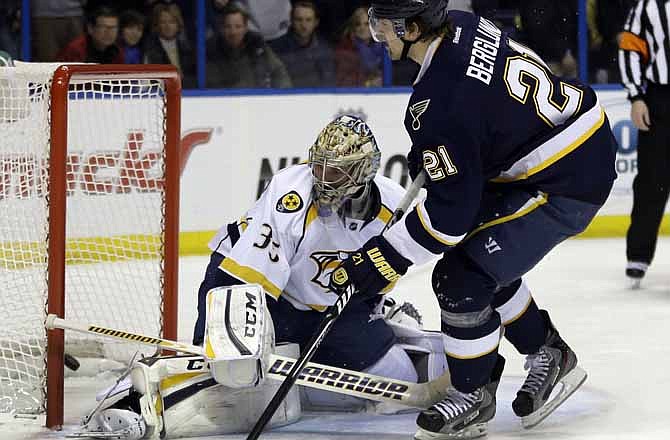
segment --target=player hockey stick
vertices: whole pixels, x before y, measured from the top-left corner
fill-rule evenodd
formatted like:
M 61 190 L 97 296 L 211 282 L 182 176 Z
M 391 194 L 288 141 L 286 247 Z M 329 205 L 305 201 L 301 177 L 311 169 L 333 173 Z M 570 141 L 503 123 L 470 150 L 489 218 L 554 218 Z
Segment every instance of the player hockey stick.
M 275 413 L 298 378 L 303 369 L 313 356 L 324 338 L 330 330 L 355 292 L 351 284 L 337 299 L 335 303 L 326 309 L 325 315 L 316 331 L 288 373 L 284 381 L 276 392 L 271 400 L 248 435 L 246 440 L 256 440 Z M 390 219 L 383 229 L 381 235 L 398 220 L 402 217 L 424 184 L 426 175 L 423 169 L 410 186 Z
M 363 398 L 376 401 L 397 403 L 411 407 L 424 409 L 443 398 L 443 393 L 450 384 L 450 377 L 448 373 L 424 383 L 412 383 L 371 374 L 315 363 L 307 362 L 298 375 L 296 382 L 300 385 Z M 202 347 L 110 328 L 89 324 L 82 324 L 59 318 L 53 314 L 47 316 L 46 325 L 48 329 L 56 328 L 75 331 L 118 340 L 130 343 L 137 343 L 169 350 L 201 356 L 205 361 L 210 359 Z M 270 356 L 267 377 L 277 381 L 284 381 L 297 359 L 272 353 Z M 193 373 L 193 368 L 183 370 L 183 373 Z

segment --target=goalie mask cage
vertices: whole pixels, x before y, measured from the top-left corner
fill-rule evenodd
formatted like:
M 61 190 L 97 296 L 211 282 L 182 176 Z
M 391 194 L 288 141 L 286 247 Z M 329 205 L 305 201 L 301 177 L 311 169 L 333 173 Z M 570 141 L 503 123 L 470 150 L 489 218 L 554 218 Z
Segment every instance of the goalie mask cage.
M 181 86 L 178 72 L 170 65 L 64 65 L 20 63 L 15 67 L 0 68 L 0 312 L 0 414 L 45 419 L 47 427 L 58 429 L 63 423 L 64 391 L 64 352 L 85 359 L 105 358 L 127 363 L 137 351 L 152 355 L 151 349 L 55 330 L 47 332 L 44 327 L 47 312 L 75 320 L 173 339 L 177 337 L 177 297 L 180 101 Z

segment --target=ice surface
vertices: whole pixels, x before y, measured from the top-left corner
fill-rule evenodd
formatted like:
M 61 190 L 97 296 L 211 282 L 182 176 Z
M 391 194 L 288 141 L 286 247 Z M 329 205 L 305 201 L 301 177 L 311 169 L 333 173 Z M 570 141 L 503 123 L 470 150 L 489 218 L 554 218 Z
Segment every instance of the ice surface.
M 498 414 L 489 427 L 489 438 L 493 439 L 598 440 L 624 439 L 667 440 L 670 436 L 670 415 L 667 403 L 670 392 L 670 345 L 667 338 L 670 333 L 670 238 L 659 239 L 656 259 L 643 282 L 643 289 L 635 291 L 625 289 L 623 270 L 625 263 L 624 239 L 571 240 L 561 245 L 530 273 L 527 279 L 538 305 L 548 309 L 561 334 L 577 353 L 581 365 L 589 374 L 586 384 L 560 408 L 533 431 L 523 431 L 511 408 L 511 402 L 524 377 L 522 356 L 516 354 L 508 343 L 502 342 L 502 352 L 508 360 L 498 395 Z M 310 414 L 296 424 L 265 434 L 260 438 L 325 440 L 330 439 L 412 439 L 415 414 L 388 416 L 372 416 L 368 414 Z M 208 259 L 204 257 L 182 258 L 180 273 L 180 339 L 190 340 L 192 323 L 195 317 L 195 294 Z M 430 268 L 426 267 L 411 272 L 400 282 L 394 295 L 402 300 L 411 299 L 423 314 L 427 328 L 438 328 L 438 312 L 429 286 Z M 94 390 L 100 388 L 100 379 L 69 381 L 66 403 L 68 430 L 94 402 Z M 10 431 L 9 425 L 0 425 L 1 439 L 61 439 L 64 433 Z M 216 438 L 243 439 L 243 435 Z

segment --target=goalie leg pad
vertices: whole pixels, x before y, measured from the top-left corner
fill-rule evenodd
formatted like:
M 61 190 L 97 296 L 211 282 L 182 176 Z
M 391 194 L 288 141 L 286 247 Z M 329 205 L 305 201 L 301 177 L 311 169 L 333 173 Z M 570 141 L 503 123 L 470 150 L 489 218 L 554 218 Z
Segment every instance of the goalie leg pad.
M 214 288 L 208 292 L 204 345 L 205 351 L 210 360 L 210 368 L 215 381 L 230 388 L 241 388 L 257 386 L 263 382 L 264 376 L 274 345 L 274 327 L 269 313 L 266 307 L 264 290 L 258 285 L 247 284 Z
M 365 409 L 371 402 L 361 398 L 353 396 L 344 395 L 324 390 L 302 387 L 301 392 L 303 406 L 307 409 L 321 411 L 327 410 L 332 411 L 354 412 Z M 375 375 L 416 383 L 418 378 L 417 372 L 410 358 L 400 345 L 393 345 L 378 362 L 362 371 Z M 388 414 L 407 409 L 404 405 L 381 403 L 376 403 L 376 412 Z
M 141 415 L 147 427 L 147 438 L 151 439 L 156 438 L 163 437 L 165 429 L 163 415 L 163 405 L 162 396 L 159 388 L 161 379 L 167 375 L 164 363 L 160 362 L 154 362 L 156 358 L 147 358 L 139 361 L 132 370 L 130 375 L 133 384 L 133 388 L 141 395 L 139 399 L 139 406 L 141 411 Z
M 412 360 L 418 377 L 418 382 L 427 382 L 443 375 L 448 370 L 442 333 L 438 331 L 428 331 L 423 329 L 421 317 L 417 310 L 409 303 L 397 304 L 389 297 L 384 303 L 384 320 L 396 336 L 398 343 Z
M 201 356 L 172 356 L 145 358 L 138 362 L 131 372 L 133 405 L 123 405 L 123 410 L 139 406 L 139 413 L 130 411 L 127 417 L 131 422 L 135 416 L 143 421 L 146 433 L 144 439 L 210 436 L 247 432 L 251 429 L 280 385 L 279 382 L 269 381 L 253 388 L 235 389 L 218 384 L 211 375 L 207 361 Z M 271 427 L 283 426 L 297 421 L 301 414 L 301 410 L 298 387 L 294 387 L 288 395 L 270 422 Z M 278 354 L 295 358 L 300 354 L 297 344 L 283 344 L 275 348 Z M 122 411 L 117 406 L 102 411 Z
M 212 436 L 248 432 L 253 426 L 280 385 L 280 382 L 269 381 L 252 388 L 232 388 L 216 383 L 209 374 L 194 375 L 195 371 L 206 372 L 207 365 L 203 362 L 195 362 L 191 360 L 185 368 L 169 368 L 174 372 L 182 372 L 163 380 L 161 389 L 165 406 L 165 418 L 167 422 L 167 438 Z M 283 426 L 297 421 L 302 413 L 297 387 L 293 387 L 270 422 L 269 427 Z M 276 346 L 276 353 L 296 358 L 300 354 L 296 343 Z M 190 376 L 186 371 L 193 371 Z

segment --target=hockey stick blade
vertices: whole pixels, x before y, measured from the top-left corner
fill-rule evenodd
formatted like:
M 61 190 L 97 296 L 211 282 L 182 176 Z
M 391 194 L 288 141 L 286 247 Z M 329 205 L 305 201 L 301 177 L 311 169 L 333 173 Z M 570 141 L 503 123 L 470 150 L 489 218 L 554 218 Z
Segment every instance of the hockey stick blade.
M 303 368 L 311 359 L 322 341 L 354 293 L 352 286 L 349 286 L 337 299 L 334 305 L 329 306 L 321 323 L 292 368 L 248 435 L 246 440 L 257 440 L 260 435 L 296 381 Z M 393 224 L 402 217 L 422 187 L 425 181 L 426 174 L 423 169 L 417 176 L 398 205 L 391 218 L 382 230 L 382 234 Z

